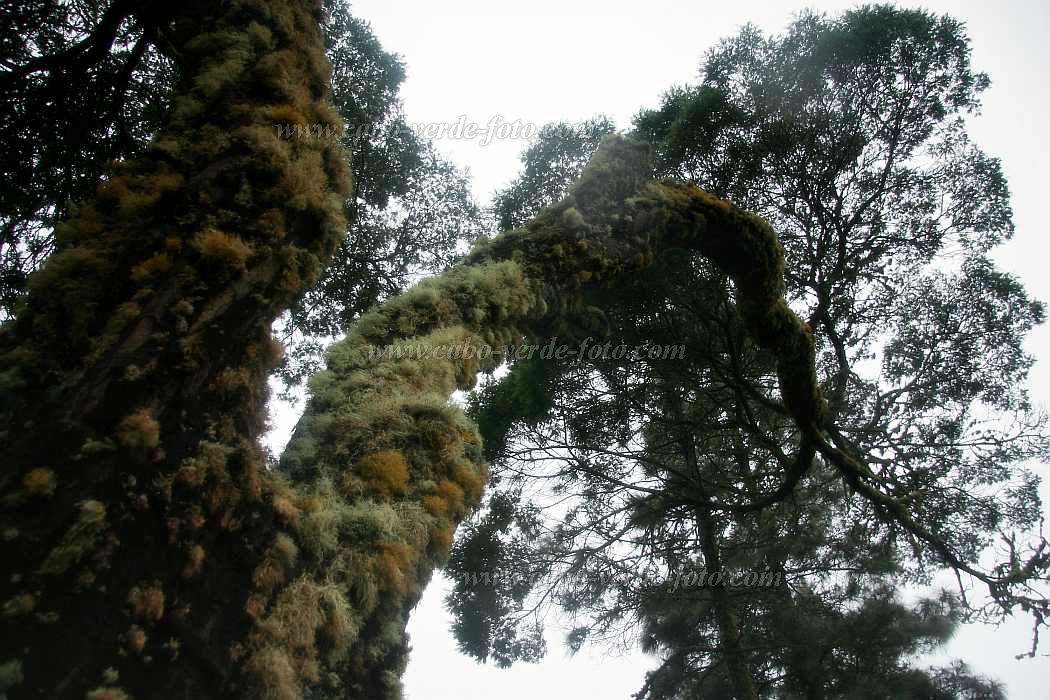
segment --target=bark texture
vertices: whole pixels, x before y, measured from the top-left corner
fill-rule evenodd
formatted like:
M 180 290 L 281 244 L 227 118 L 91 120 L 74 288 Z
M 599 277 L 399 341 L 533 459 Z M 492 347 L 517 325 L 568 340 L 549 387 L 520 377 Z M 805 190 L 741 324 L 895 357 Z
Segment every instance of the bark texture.
M 301 0 L 187 1 L 180 4 L 168 35 L 181 75 L 169 122 L 143 157 L 114 165 L 111 175 L 57 232 L 59 250 L 32 279 L 29 297 L 16 320 L 0 329 L 0 443 L 5 462 L 0 481 L 3 575 L 0 581 L 2 683 L 9 698 L 220 697 L 246 684 L 230 654 L 251 647 L 258 627 L 246 610 L 254 574 L 270 554 L 282 521 L 274 502 L 281 487 L 267 475 L 256 439 L 265 426 L 266 377 L 278 354 L 269 326 L 295 295 L 311 284 L 345 231 L 341 201 L 349 186 L 345 155 L 332 140 L 280 140 L 273 123 L 339 124 L 325 100 L 329 77 L 315 4 Z

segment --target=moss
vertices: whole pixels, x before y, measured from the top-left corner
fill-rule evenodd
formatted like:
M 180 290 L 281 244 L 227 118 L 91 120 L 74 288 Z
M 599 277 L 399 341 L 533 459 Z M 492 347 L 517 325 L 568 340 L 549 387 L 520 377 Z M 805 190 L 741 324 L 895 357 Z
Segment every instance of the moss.
M 29 495 L 39 497 L 44 497 L 53 495 L 57 486 L 57 478 L 52 470 L 45 468 L 35 468 L 27 473 L 23 478 L 22 483 L 24 489 Z
M 15 596 L 4 603 L 2 611 L 4 616 L 13 617 L 27 615 L 34 611 L 37 603 L 36 598 L 33 594 L 27 593 L 23 593 Z
M 182 642 L 178 639 L 174 637 L 169 637 L 167 641 L 162 645 L 162 649 L 167 653 L 171 661 L 175 661 L 179 658 L 182 646 Z
M 566 227 L 572 230 L 586 228 L 586 222 L 583 216 L 577 208 L 573 207 L 569 207 L 562 212 L 562 221 Z
M 197 75 L 195 79 L 195 85 L 206 97 L 212 97 L 238 83 L 245 69 L 246 65 L 252 58 L 251 54 L 244 46 L 230 47 L 224 54 L 221 61 L 212 63 L 208 68 Z
M 80 457 L 87 457 L 114 451 L 116 447 L 115 443 L 110 439 L 97 440 L 92 438 L 85 441 L 80 450 Z
M 142 453 L 152 451 L 160 445 L 160 426 L 155 417 L 151 408 L 143 407 L 122 419 L 117 428 L 117 438 L 121 445 L 134 452 Z

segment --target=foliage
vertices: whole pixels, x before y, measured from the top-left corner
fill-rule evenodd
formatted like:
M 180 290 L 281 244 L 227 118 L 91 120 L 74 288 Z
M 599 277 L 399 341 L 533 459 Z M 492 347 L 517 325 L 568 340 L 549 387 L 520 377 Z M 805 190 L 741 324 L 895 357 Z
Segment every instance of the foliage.
M 544 509 L 546 535 L 530 539 L 529 563 L 552 562 L 530 592 L 465 608 L 462 575 L 478 563 L 454 558 L 452 605 L 461 646 L 482 659 L 500 626 L 533 623 L 527 611 L 540 600 L 554 601 L 577 621 L 571 647 L 587 639 L 636 639 L 639 621 L 647 628 L 642 637 L 666 659 L 641 692 L 647 697 L 689 697 L 724 692 L 752 698 L 782 692 L 854 695 L 875 682 L 904 696 L 954 696 L 963 686 L 990 688 L 975 678 L 953 685 L 951 671 L 911 669 L 902 661 L 923 638 L 935 642 L 959 619 L 992 618 L 1019 607 L 1043 621 L 1047 606 L 1041 592 L 1007 588 L 1014 572 L 1033 581 L 1046 566 L 1045 541 L 1019 534 L 1037 525 L 1041 509 L 1027 460 L 1046 460 L 1050 444 L 1042 418 L 1031 410 L 1023 384 L 1032 360 L 1021 350 L 1024 336 L 1044 315 L 1015 279 L 995 269 L 986 253 L 1012 233 L 1008 193 L 998 162 L 967 141 L 963 117 L 976 108 L 988 78 L 970 69 L 968 40 L 957 21 L 924 13 L 872 5 L 833 19 L 805 12 L 782 36 L 767 37 L 749 26 L 708 53 L 700 85 L 670 90 L 659 109 L 640 112 L 634 133 L 654 144 L 657 175 L 697 184 L 767 217 L 784 247 L 786 294 L 817 343 L 816 363 L 828 410 L 820 422 L 829 444 L 788 422 L 770 387 L 785 380 L 745 334 L 747 288 L 726 291 L 724 278 L 702 264 L 663 253 L 654 267 L 586 299 L 605 313 L 607 340 L 634 348 L 684 341 L 688 359 L 679 365 L 603 358 L 577 367 L 545 362 L 540 384 L 549 415 L 535 415 L 529 401 L 514 415 L 520 377 L 539 371 L 527 364 L 475 396 L 471 414 L 490 431 L 498 498 L 534 493 L 524 505 Z M 992 601 L 946 607 L 940 631 L 919 629 L 926 616 L 893 602 L 895 584 L 923 581 L 944 565 L 988 583 Z M 646 571 L 657 577 L 692 566 L 745 571 L 766 566 L 789 573 L 780 591 L 702 589 L 684 601 L 623 572 Z M 587 144 L 550 138 L 525 155 L 523 174 L 502 201 L 504 221 L 533 214 L 532 203 L 556 200 L 565 183 L 532 176 L 549 162 L 571 162 Z M 865 644 L 886 648 L 885 661 L 857 660 L 848 634 L 878 635 L 896 625 L 901 636 Z M 456 551 L 498 551 L 511 535 L 483 527 L 483 519 Z M 976 562 L 1002 530 L 1010 530 L 1006 560 L 988 572 Z M 590 585 L 559 586 L 582 572 Z
M 547 124 L 539 130 L 533 143 L 521 155 L 523 169 L 520 176 L 512 185 L 495 195 L 492 207 L 499 229 L 505 231 L 522 226 L 543 209 L 555 203 L 561 194 L 577 179 L 603 138 L 616 132 L 614 124 L 606 117 L 599 116 L 577 124 L 561 123 Z

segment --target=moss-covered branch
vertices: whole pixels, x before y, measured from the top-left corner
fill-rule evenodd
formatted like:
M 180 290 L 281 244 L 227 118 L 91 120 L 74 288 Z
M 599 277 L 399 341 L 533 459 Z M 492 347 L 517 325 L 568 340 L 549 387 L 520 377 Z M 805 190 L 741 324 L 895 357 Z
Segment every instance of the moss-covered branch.
M 783 256 L 774 234 L 765 222 L 686 184 L 648 181 L 647 150 L 618 138 L 606 142 L 566 198 L 527 225 L 478 246 L 458 268 L 421 284 L 364 317 L 329 353 L 327 369 L 312 380 L 310 403 L 280 463 L 290 480 L 299 553 L 298 568 L 308 585 L 343 591 L 349 627 L 336 655 L 328 658 L 330 674 L 352 669 L 341 692 L 352 698 L 398 698 L 399 674 L 405 661 L 407 616 L 435 568 L 444 561 L 457 523 L 480 502 L 486 473 L 477 432 L 448 399 L 454 390 L 472 388 L 477 371 L 492 367 L 526 338 L 570 332 L 573 321 L 584 310 L 581 290 L 588 285 L 614 284 L 619 276 L 650 264 L 667 247 L 685 247 L 702 253 L 734 279 L 740 308 L 756 341 L 777 357 L 783 401 L 805 431 L 817 425 L 824 406 L 815 375 L 813 342 L 808 329 L 783 302 Z M 256 647 L 260 667 L 289 654 L 288 636 L 280 632 Z M 467 345 L 475 350 L 449 354 L 445 348 Z

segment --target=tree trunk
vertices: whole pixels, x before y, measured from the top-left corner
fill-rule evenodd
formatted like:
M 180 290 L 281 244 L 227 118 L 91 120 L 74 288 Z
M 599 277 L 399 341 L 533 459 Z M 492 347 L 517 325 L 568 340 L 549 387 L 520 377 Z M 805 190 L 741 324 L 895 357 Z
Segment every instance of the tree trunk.
M 715 523 L 710 509 L 698 509 L 698 520 L 701 548 L 705 560 L 706 572 L 709 578 L 717 575 L 720 583 L 711 585 L 711 592 L 720 639 L 719 646 L 734 692 L 736 700 L 759 700 L 752 675 L 749 657 L 744 645 L 735 603 L 730 596 L 725 579 L 730 575 L 723 568 Z
M 0 438 L 7 467 L 0 478 L 2 555 L 9 572 L 0 583 L 3 606 L 0 658 L 10 698 L 202 698 L 228 696 L 243 680 L 232 658 L 253 644 L 254 622 L 246 610 L 255 575 L 271 549 L 280 516 L 272 505 L 280 485 L 267 475 L 257 438 L 265 426 L 266 379 L 279 351 L 269 332 L 275 317 L 313 280 L 345 231 L 341 200 L 349 185 L 345 157 L 332 139 L 281 140 L 274 122 L 339 126 L 325 100 L 329 74 L 318 26 L 319 7 L 305 0 L 185 1 L 168 33 L 181 76 L 168 123 L 142 157 L 114 165 L 112 174 L 57 232 L 59 250 L 31 280 L 29 298 L 17 319 L 0 330 Z

